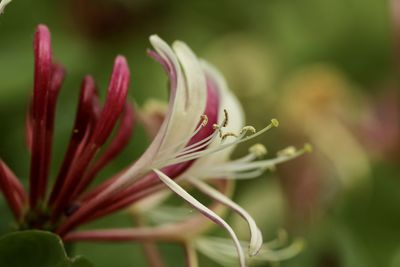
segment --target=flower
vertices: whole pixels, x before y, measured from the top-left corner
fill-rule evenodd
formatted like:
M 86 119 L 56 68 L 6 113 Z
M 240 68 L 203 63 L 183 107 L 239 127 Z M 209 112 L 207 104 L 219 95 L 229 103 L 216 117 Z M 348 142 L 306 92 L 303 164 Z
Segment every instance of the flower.
M 230 155 L 235 146 L 278 126 L 278 121 L 274 119 L 264 128 L 257 132 L 253 126 L 244 126 L 244 117 L 240 104 L 228 88 L 222 76 L 211 66 L 198 58 L 184 42 L 176 41 L 171 47 L 155 34 L 149 38 L 154 50 L 148 51 L 149 55 L 162 65 L 170 79 L 170 97 L 168 107 L 162 115 L 162 123 L 153 123 L 154 139 L 142 155 L 129 166 L 93 189 L 88 189 L 98 172 L 119 153 L 129 139 L 135 115 L 133 107 L 126 102 L 126 98 L 130 76 L 125 58 L 120 55 L 116 58 L 109 85 L 107 98 L 103 108 L 99 104 L 93 79 L 88 75 L 82 82 L 81 93 L 75 122 L 67 152 L 54 185 L 47 198 L 47 189 L 56 98 L 64 77 L 63 67 L 53 63 L 50 42 L 50 34 L 45 25 L 39 25 L 35 35 L 34 47 L 35 53 L 35 69 L 34 90 L 31 107 L 27 117 L 27 139 L 31 154 L 30 190 L 28 195 L 9 168 L 1 160 L 0 186 L 22 228 L 48 229 L 57 233 L 66 241 L 89 240 L 139 240 L 146 236 L 155 239 L 160 238 L 157 231 L 144 232 L 140 229 L 113 229 L 82 231 L 73 231 L 80 225 L 122 209 L 153 195 L 166 187 L 178 195 L 210 220 L 226 229 L 234 242 L 242 266 L 246 266 L 246 257 L 241 244 L 231 226 L 214 211 L 200 202 L 178 183 L 184 180 L 211 198 L 236 212 L 247 221 L 250 229 L 249 256 L 255 256 L 263 246 L 262 235 L 255 222 L 248 213 L 224 194 L 206 183 L 206 179 L 245 179 L 259 176 L 263 171 L 310 150 L 308 145 L 298 151 L 291 147 L 280 152 L 275 159 L 256 160 L 267 152 L 262 145 L 253 146 L 247 156 L 231 161 Z M 120 123 L 112 141 L 102 154 L 99 153 L 119 119 Z M 173 239 L 172 234 L 167 231 L 166 236 Z M 29 209 L 24 211 L 29 202 Z
M 243 126 L 243 113 L 239 103 L 229 90 L 222 76 L 210 65 L 196 58 L 192 51 L 183 42 L 175 42 L 172 49 L 156 35 L 149 38 L 156 50 L 148 53 L 159 62 L 160 62 L 170 77 L 171 89 L 171 100 L 162 125 L 159 118 L 163 108 L 156 108 L 149 118 L 155 117 L 155 121 L 148 123 L 151 133 L 159 125 L 158 131 L 149 147 L 140 158 L 111 184 L 107 182 L 99 186 L 105 190 L 91 199 L 85 212 L 89 213 L 101 205 L 102 201 L 115 192 L 121 192 L 110 210 L 100 213 L 101 215 L 131 203 L 160 190 L 160 180 L 170 189 L 181 197 L 201 213 L 226 229 L 234 241 L 242 266 L 245 266 L 245 256 L 239 241 L 231 227 L 220 216 L 197 200 L 175 181 L 185 180 L 213 199 L 224 204 L 236 212 L 248 222 L 251 234 L 249 254 L 254 256 L 260 250 L 262 243 L 262 236 L 254 221 L 248 213 L 230 199 L 201 180 L 210 178 L 237 179 L 253 178 L 259 176 L 263 170 L 273 167 L 277 164 L 299 155 L 309 150 L 309 145 L 299 151 L 292 148 L 282 151 L 275 159 L 254 161 L 267 151 L 260 145 L 252 147 L 248 156 L 229 162 L 230 154 L 236 145 L 255 137 L 278 125 L 278 120 L 272 119 L 270 124 L 258 132 L 251 126 Z M 103 238 L 109 240 L 136 240 L 144 237 L 158 239 L 171 238 L 172 233 L 146 229 L 111 229 L 103 230 L 76 232 L 65 236 L 69 240 L 87 239 L 98 240 Z M 187 131 L 183 131 L 181 125 L 185 125 Z M 71 220 L 80 220 L 72 215 Z

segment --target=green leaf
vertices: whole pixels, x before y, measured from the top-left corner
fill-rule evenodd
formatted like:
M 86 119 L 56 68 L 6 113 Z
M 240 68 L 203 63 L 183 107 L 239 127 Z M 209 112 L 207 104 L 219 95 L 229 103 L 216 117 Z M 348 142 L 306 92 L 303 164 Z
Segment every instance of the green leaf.
M 33 230 L 34 231 L 25 231 L 10 233 L 0 238 L 0 266 L 25 267 L 92 267 L 93 265 L 87 260 L 80 256 L 73 259 L 68 258 L 61 239 L 56 235 L 49 232 Z

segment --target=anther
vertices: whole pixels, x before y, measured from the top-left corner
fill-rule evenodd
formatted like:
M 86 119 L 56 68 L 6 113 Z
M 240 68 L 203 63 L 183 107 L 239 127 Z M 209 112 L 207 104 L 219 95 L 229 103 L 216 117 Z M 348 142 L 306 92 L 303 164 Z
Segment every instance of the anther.
M 279 121 L 276 119 L 271 119 L 271 122 L 274 127 L 278 127 L 279 125 Z
M 224 111 L 224 120 L 222 124 L 222 127 L 226 127 L 228 124 L 229 116 L 228 118 L 228 113 L 226 109 L 222 110 Z
M 284 157 L 290 157 L 295 155 L 297 151 L 295 147 L 294 146 L 290 146 L 286 148 L 277 152 L 277 154 L 280 158 L 281 156 Z
M 222 129 L 221 131 L 221 126 L 217 124 L 213 124 L 213 129 L 217 131 L 218 131 L 220 139 L 221 138 L 223 137 Z
M 222 141 L 223 140 L 230 136 L 234 137 L 238 137 L 238 135 L 232 132 L 225 132 L 227 133 L 223 133 L 221 137 Z
M 267 154 L 267 150 L 264 145 L 260 144 L 256 144 L 252 146 L 249 149 L 249 153 L 253 154 L 254 155 L 259 158 L 260 158 L 265 155 Z
M 202 115 L 201 117 L 202 121 L 201 124 L 204 128 L 207 124 L 208 122 L 208 116 L 206 115 Z
M 242 134 L 247 132 L 251 132 L 253 135 L 256 131 L 256 129 L 252 126 L 245 126 L 241 129 L 240 134 Z

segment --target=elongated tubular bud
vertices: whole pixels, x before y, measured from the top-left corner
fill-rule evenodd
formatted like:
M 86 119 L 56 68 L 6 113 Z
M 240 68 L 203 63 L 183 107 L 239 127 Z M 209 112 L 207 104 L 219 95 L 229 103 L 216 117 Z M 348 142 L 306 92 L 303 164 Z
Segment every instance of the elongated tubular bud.
M 130 77 L 130 72 L 126 60 L 123 56 L 118 56 L 115 60 L 114 67 L 109 84 L 107 98 L 103 109 L 100 115 L 99 121 L 95 128 L 92 138 L 92 142 L 99 146 L 103 145 L 106 141 L 110 134 L 117 120 L 124 108 L 129 85 Z
M 101 112 L 88 142 L 79 157 L 75 157 L 72 163 L 71 168 L 66 178 L 66 180 L 61 192 L 54 204 L 52 217 L 54 222 L 59 217 L 68 204 L 73 201 L 74 193 L 76 186 L 80 187 L 79 183 L 81 182 L 80 178 L 84 175 L 94 156 L 99 149 L 106 141 L 117 121 L 125 105 L 130 76 L 129 68 L 125 59 L 123 56 L 118 56 L 115 60 L 114 66 L 109 85 L 106 102 Z
M 32 151 L 30 171 L 30 207 L 35 208 L 40 198 L 41 189 L 40 188 L 43 184 L 42 180 L 46 180 L 48 166 L 44 165 L 49 162 L 46 159 L 46 112 L 48 104 L 47 99 L 49 94 L 52 66 L 50 35 L 48 28 L 43 25 L 39 25 L 36 31 L 34 41 L 35 67 L 34 76 L 34 89 L 32 107 L 32 116 L 33 120 L 32 131 Z
M 57 175 L 56 182 L 50 195 L 49 204 L 53 203 L 55 199 L 59 194 L 72 163 L 73 159 L 78 155 L 79 147 L 84 145 L 84 139 L 89 133 L 89 125 L 94 115 L 94 111 L 97 107 L 94 107 L 94 98 L 97 98 L 95 90 L 95 82 L 91 76 L 86 76 L 83 80 L 81 84 L 80 95 L 74 124 L 71 135 L 66 154 L 65 153 L 64 159 Z
M 0 160 L 0 190 L 3 194 L 15 217 L 17 221 L 20 219 L 22 212 L 22 208 L 24 200 L 24 195 L 22 187 L 17 180 L 13 177 L 13 173 L 11 172 L 3 161 L 4 160 Z M 20 195 L 23 194 L 23 196 Z
M 75 196 L 80 195 L 83 191 L 91 182 L 95 177 L 99 171 L 103 168 L 119 154 L 125 147 L 128 143 L 130 139 L 132 133 L 134 122 L 134 114 L 133 107 L 127 103 L 123 115 L 122 115 L 120 124 L 116 133 L 112 141 L 109 145 L 104 152 L 88 171 L 87 173 L 76 188 L 73 195 Z
M 53 137 L 55 116 L 57 98 L 66 74 L 64 68 L 61 66 L 53 63 L 52 68 L 52 76 L 50 82 L 50 86 L 47 99 L 46 122 L 45 154 L 44 163 L 44 167 L 42 179 L 40 179 L 39 190 L 39 195 L 40 199 L 45 199 L 47 191 L 48 175 L 49 170 L 51 162 L 51 157 Z

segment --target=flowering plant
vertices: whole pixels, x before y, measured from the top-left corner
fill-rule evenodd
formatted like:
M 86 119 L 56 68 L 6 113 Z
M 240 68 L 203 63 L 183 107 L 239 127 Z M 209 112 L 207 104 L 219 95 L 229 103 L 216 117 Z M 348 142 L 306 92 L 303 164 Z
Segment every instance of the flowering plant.
M 76 117 L 64 158 L 53 184 L 49 178 L 57 97 L 65 76 L 64 68 L 53 60 L 49 29 L 44 25 L 38 25 L 34 39 L 35 62 L 33 94 L 26 121 L 26 134 L 27 146 L 31 156 L 29 182 L 29 191 L 25 188 L 9 166 L 1 159 L 0 164 L 0 188 L 15 218 L 18 230 L 40 230 L 49 231 L 59 235 L 64 242 L 89 241 L 157 241 L 161 240 L 178 241 L 189 241 L 202 232 L 204 221 L 198 216 L 189 219 L 188 232 L 179 231 L 182 223 L 154 226 L 108 229 L 76 230 L 82 225 L 133 205 L 139 206 L 167 189 L 175 193 L 200 213 L 226 230 L 233 241 L 235 251 L 241 266 L 246 266 L 247 258 L 271 252 L 264 245 L 261 232 L 252 217 L 229 197 L 229 186 L 234 179 L 245 179 L 258 177 L 262 172 L 310 150 L 309 144 L 300 150 L 290 147 L 279 152 L 274 159 L 258 159 L 266 153 L 266 149 L 260 144 L 251 147 L 247 155 L 235 160 L 229 158 L 236 145 L 256 137 L 277 126 L 279 122 L 273 118 L 265 128 L 257 131 L 251 126 L 245 126 L 243 111 L 238 101 L 228 88 L 222 76 L 214 67 L 197 57 L 185 43 L 176 40 L 171 47 L 155 34 L 149 38 L 154 50 L 147 53 L 163 67 L 170 80 L 170 94 L 168 107 L 163 110 L 157 106 L 142 110 L 126 101 L 130 79 L 130 72 L 126 59 L 122 56 L 116 56 L 104 105 L 100 103 L 94 79 L 88 75 L 82 81 Z M 153 137 L 153 141 L 141 156 L 124 169 L 100 184 L 94 185 L 95 176 L 121 152 L 129 140 L 134 126 L 137 122 L 141 122 Z M 250 238 L 246 249 L 230 225 L 216 211 L 219 206 L 225 206 L 240 215 L 249 224 Z M 205 206 L 189 192 L 182 184 L 196 189 L 216 202 L 217 206 Z M 189 265 L 195 261 L 189 252 Z M 155 206 L 160 201 L 152 201 L 149 205 Z M 293 253 L 287 253 L 277 259 L 282 259 Z

